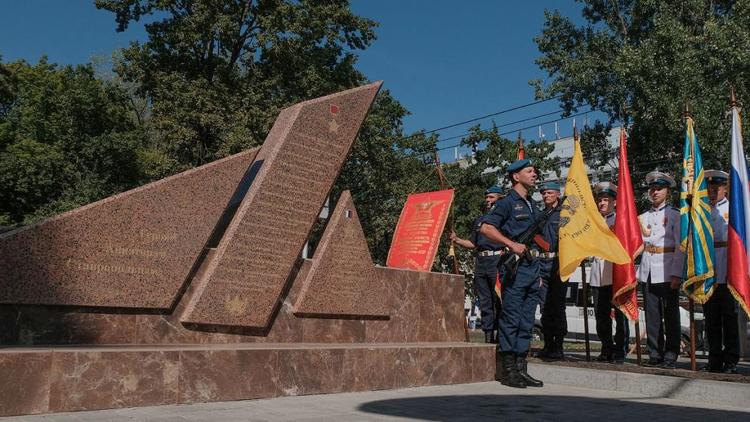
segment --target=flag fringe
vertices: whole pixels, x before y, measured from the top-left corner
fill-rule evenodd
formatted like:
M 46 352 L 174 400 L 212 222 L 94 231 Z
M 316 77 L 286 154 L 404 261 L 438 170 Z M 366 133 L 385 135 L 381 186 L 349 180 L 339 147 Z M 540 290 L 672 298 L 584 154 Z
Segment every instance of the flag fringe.
M 707 292 L 700 294 L 694 294 L 699 289 L 696 289 L 695 285 L 700 283 L 701 287 L 699 290 L 703 290 L 703 282 L 714 277 L 714 273 L 712 269 L 710 272 L 692 277 L 683 283 L 682 290 L 686 295 L 697 303 L 702 304 L 706 303 L 710 298 L 714 292 L 716 283 L 712 283 Z M 688 291 L 692 288 L 695 290 Z
M 637 287 L 637 282 L 633 282 L 623 287 L 613 294 L 613 297 L 611 303 L 627 317 L 629 321 L 633 321 L 637 320 L 637 317 L 633 319 L 630 318 L 630 313 L 626 311 L 627 309 L 627 303 L 619 303 L 618 299 L 633 290 Z M 636 303 L 636 309 L 637 307 L 637 301 Z
M 731 285 L 728 282 L 727 285 L 731 293 L 737 301 L 744 311 L 750 319 L 750 304 L 747 303 L 739 292 Z M 750 279 L 748 279 L 747 282 L 750 283 Z

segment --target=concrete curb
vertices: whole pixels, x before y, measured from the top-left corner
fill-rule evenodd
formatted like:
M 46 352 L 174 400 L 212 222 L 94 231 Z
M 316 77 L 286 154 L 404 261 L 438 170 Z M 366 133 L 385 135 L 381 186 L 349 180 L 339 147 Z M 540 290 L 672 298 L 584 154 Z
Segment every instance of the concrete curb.
M 547 383 L 579 387 L 632 393 L 646 396 L 650 398 L 668 398 L 690 403 L 698 402 L 703 403 L 709 402 L 738 407 L 747 407 L 750 403 L 750 384 L 684 378 L 662 375 L 643 374 L 584 368 L 577 368 L 535 363 L 529 363 L 528 368 L 529 374 Z

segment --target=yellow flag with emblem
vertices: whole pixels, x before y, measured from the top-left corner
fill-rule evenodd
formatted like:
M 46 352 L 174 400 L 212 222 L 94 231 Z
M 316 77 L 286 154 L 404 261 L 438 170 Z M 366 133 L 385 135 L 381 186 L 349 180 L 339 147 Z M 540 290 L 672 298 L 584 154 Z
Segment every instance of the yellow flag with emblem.
M 560 274 L 562 280 L 567 281 L 584 259 L 590 256 L 595 256 L 617 264 L 626 264 L 630 262 L 631 258 L 622 246 L 619 240 L 598 211 L 585 169 L 579 141 L 575 140 L 575 148 L 564 191 L 566 198 L 562 205 L 560 216 L 559 239 L 559 252 Z

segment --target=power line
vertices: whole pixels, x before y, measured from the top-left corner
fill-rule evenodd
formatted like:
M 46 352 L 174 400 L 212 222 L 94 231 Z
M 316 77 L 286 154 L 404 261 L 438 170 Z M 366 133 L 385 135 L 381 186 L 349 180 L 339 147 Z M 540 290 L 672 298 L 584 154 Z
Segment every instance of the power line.
M 543 122 L 539 123 L 533 125 L 504 132 L 497 134 L 500 136 L 511 134 L 515 132 L 530 129 L 539 126 L 553 123 L 584 115 L 592 111 L 593 110 L 588 110 L 590 111 L 583 112 L 553 120 Z M 455 144 L 443 147 L 437 149 L 437 151 L 440 151 L 456 147 L 461 146 L 461 142 L 457 144 Z M 464 137 L 470 135 L 470 133 L 465 134 L 458 137 Z M 425 153 L 420 155 L 426 155 Z
M 509 112 L 514 111 L 525 108 L 559 98 L 562 96 L 558 94 L 558 96 L 525 104 L 523 105 L 513 107 L 483 116 L 450 125 L 435 129 L 425 132 L 427 134 L 447 129 L 481 120 L 491 117 L 503 114 Z
M 549 101 L 559 99 L 561 95 L 529 103 L 516 106 L 505 109 L 492 113 L 460 122 L 437 128 L 426 131 L 420 131 L 411 135 L 402 138 L 399 140 L 406 140 L 421 135 L 425 135 L 441 131 L 447 129 L 471 123 L 510 112 L 518 110 Z
M 561 113 L 559 110 L 534 116 L 526 118 L 503 124 L 497 125 L 498 128 L 503 127 L 510 126 L 521 123 L 538 119 L 544 117 Z M 471 133 L 466 133 L 464 134 L 450 137 L 438 140 L 438 142 L 443 142 L 464 137 Z M 539 123 L 533 126 L 539 126 L 549 123 Z M 589 109 L 588 111 L 584 112 L 584 115 L 594 110 Z M 567 119 L 561 117 L 562 120 Z M 524 130 L 523 128 L 518 130 Z

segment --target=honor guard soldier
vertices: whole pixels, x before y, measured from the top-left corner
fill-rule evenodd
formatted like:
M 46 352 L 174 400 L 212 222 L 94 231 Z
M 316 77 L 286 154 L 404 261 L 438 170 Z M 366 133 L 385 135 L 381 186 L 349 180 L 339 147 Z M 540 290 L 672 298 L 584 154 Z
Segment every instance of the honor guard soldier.
M 483 215 L 475 220 L 470 238 L 464 239 L 457 237 L 454 231 L 450 235 L 450 240 L 462 247 L 476 250 L 475 259 L 474 284 L 479 301 L 482 328 L 485 335 L 485 343 L 495 343 L 494 332 L 497 328 L 496 301 L 494 291 L 495 282 L 497 277 L 497 269 L 502 246 L 499 242 L 493 242 L 478 232 Z M 485 212 L 489 212 L 497 201 L 502 197 L 502 189 L 497 186 L 492 186 L 485 191 Z
M 644 300 L 648 350 L 649 354 L 648 365 L 660 365 L 671 370 L 676 367 L 676 360 L 679 353 L 681 332 L 679 306 L 679 291 L 684 265 L 684 255 L 680 249 L 680 211 L 666 203 L 670 193 L 670 189 L 675 187 L 675 180 L 667 174 L 657 171 L 647 173 L 646 180 L 649 188 L 648 195 L 653 207 L 638 217 L 643 235 L 644 248 L 637 276 L 641 286 Z
M 529 159 L 512 162 L 507 171 L 513 187 L 507 196 L 496 203 L 495 207 L 482 220 L 480 233 L 494 242 L 501 242 L 507 249 L 507 253 L 515 254 L 519 261 L 514 272 L 509 273 L 505 268 L 501 268 L 501 276 L 504 282 L 502 291 L 503 303 L 501 317 L 499 322 L 497 368 L 502 368 L 495 376 L 505 385 L 520 388 L 528 386 L 542 387 L 543 383 L 530 376 L 527 371 L 526 358 L 530 344 L 540 286 L 540 261 L 530 255 L 529 247 L 514 240 L 532 228 L 537 218 L 541 213 L 531 199 L 530 194 L 537 180 L 537 173 Z
M 545 208 L 553 210 L 542 231 L 542 248 L 547 250 L 539 253 L 538 258 L 540 262 L 540 275 L 543 283 L 540 289 L 540 305 L 543 340 L 545 345 L 536 357 L 548 360 L 560 360 L 564 358 L 563 347 L 564 338 L 567 333 L 567 324 L 565 310 L 565 304 L 567 284 L 561 281 L 559 273 L 559 259 L 557 255 L 558 249 L 560 214 L 559 202 L 560 198 L 560 186 L 558 182 L 551 181 L 541 185 L 540 190 Z
M 595 360 L 602 362 L 608 362 L 623 363 L 627 354 L 629 337 L 629 324 L 625 315 L 616 306 L 614 312 L 616 325 L 614 339 L 612 334 L 612 319 L 611 315 L 612 309 L 613 287 L 612 272 L 613 264 L 595 256 L 592 260 L 590 283 L 594 293 L 594 307 L 596 322 L 596 331 L 601 343 L 601 353 Z M 608 226 L 613 229 L 615 222 L 615 211 L 617 192 L 617 186 L 610 182 L 601 182 L 593 186 L 599 212 L 605 219 Z
M 708 185 L 708 194 L 712 207 L 712 225 L 714 236 L 714 244 L 715 256 L 714 263 L 715 277 L 714 292 L 708 301 L 703 305 L 706 327 L 706 334 L 709 346 L 709 361 L 706 369 L 711 372 L 721 372 L 733 374 L 737 372 L 736 366 L 739 360 L 739 339 L 738 306 L 726 283 L 727 273 L 727 249 L 729 214 L 729 202 L 727 198 L 728 176 L 726 172 L 718 170 L 706 170 L 705 175 Z

